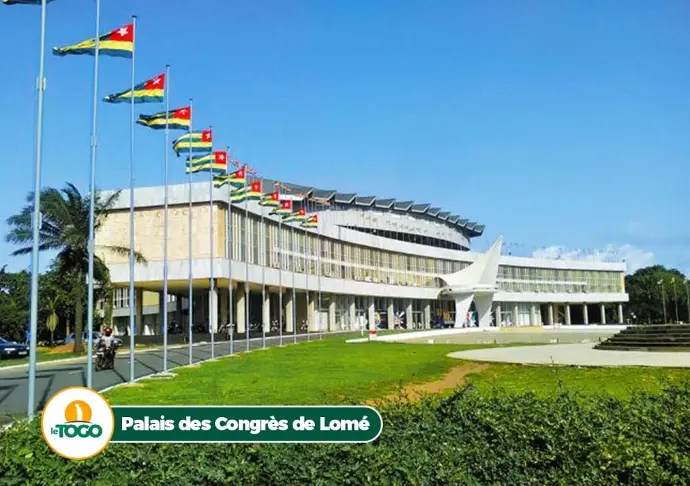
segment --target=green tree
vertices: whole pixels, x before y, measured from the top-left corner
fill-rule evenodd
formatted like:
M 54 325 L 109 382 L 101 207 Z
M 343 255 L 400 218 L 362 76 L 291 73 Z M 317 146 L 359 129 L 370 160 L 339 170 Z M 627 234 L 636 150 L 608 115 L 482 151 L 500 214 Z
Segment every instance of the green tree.
M 41 190 L 41 213 L 42 219 L 39 240 L 39 249 L 57 251 L 54 263 L 55 270 L 62 276 L 70 279 L 75 282 L 73 296 L 74 312 L 75 352 L 81 352 L 81 337 L 83 329 L 84 302 L 86 295 L 84 283 L 88 273 L 88 245 L 90 197 L 81 194 L 73 184 L 67 183 L 63 189 L 48 188 Z M 21 212 L 7 219 L 10 230 L 6 238 L 8 242 L 21 246 L 12 255 L 30 254 L 32 241 L 32 217 L 34 194 L 30 193 L 27 198 L 27 203 Z M 120 195 L 119 191 L 104 199 L 96 192 L 95 209 L 95 232 L 100 228 Z M 94 259 L 94 280 L 109 285 L 109 272 L 102 259 L 98 255 Z M 104 251 L 124 255 L 129 254 L 129 248 L 123 246 L 106 245 L 98 247 Z M 144 257 L 136 251 L 135 256 L 137 261 L 145 262 Z
M 26 271 L 15 273 L 6 272 L 6 265 L 0 269 L 0 335 L 10 340 L 23 341 L 25 337 L 25 332 L 27 327 L 29 312 L 29 275 Z
M 640 269 L 631 275 L 625 276 L 626 290 L 629 295 L 630 300 L 627 307 L 629 316 L 634 323 L 664 323 L 664 305 L 666 310 L 666 322 L 676 321 L 676 307 L 678 311 L 678 319 L 689 322 L 685 285 L 686 277 L 676 269 L 668 269 L 660 264 Z

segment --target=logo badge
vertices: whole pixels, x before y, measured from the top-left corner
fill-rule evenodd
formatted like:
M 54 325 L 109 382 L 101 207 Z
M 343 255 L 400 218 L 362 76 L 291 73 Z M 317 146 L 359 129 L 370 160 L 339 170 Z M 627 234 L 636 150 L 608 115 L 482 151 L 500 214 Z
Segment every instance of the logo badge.
M 107 401 L 98 393 L 88 388 L 82 387 L 68 387 L 53 395 L 44 407 L 41 422 L 41 427 L 43 436 L 50 448 L 59 455 L 67 459 L 80 460 L 92 457 L 103 451 L 110 441 L 114 432 L 114 416 L 111 408 Z

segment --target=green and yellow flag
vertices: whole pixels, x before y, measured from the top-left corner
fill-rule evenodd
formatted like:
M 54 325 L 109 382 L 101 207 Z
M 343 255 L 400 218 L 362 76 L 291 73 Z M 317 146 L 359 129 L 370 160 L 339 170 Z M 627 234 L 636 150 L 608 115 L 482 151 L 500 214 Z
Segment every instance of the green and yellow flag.
M 129 24 L 99 37 L 99 55 L 130 58 L 132 57 L 134 48 L 134 24 Z M 76 55 L 94 55 L 96 48 L 96 39 L 91 39 L 63 48 L 55 47 L 52 52 L 57 56 Z

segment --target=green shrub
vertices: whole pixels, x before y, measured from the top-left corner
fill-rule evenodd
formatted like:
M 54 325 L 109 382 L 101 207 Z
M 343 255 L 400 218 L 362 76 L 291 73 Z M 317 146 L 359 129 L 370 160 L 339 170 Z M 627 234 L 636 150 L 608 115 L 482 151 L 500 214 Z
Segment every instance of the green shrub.
M 534 395 L 481 395 L 467 386 L 444 398 L 431 398 L 414 405 L 390 404 L 380 408 L 384 419 L 384 431 L 376 443 L 363 445 L 252 444 L 146 445 L 112 444 L 100 456 L 81 462 L 64 460 L 50 451 L 41 436 L 38 421 L 16 425 L 0 435 L 0 485 L 46 484 L 77 485 L 223 485 L 227 484 L 306 485 L 499 485 L 619 485 L 681 485 L 690 483 L 690 388 L 671 388 L 657 394 L 636 394 L 629 400 L 623 401 L 606 396 L 584 397 L 565 393 L 554 397 L 540 398 Z

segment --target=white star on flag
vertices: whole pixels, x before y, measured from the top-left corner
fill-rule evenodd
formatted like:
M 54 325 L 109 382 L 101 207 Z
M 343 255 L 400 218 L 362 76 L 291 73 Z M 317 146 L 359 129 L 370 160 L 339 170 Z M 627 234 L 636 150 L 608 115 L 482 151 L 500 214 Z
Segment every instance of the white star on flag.
M 223 155 L 222 152 L 219 156 L 219 160 L 222 161 L 226 160 L 225 159 L 224 153 Z
M 122 38 L 123 37 L 128 33 L 128 29 L 127 27 L 123 27 L 119 29 L 119 34 Z
M 182 115 L 186 114 L 187 110 L 186 109 L 182 109 L 181 111 L 180 109 L 180 114 Z
M 153 81 L 152 83 L 155 85 L 160 83 L 160 78 L 158 77 L 156 77 Z

